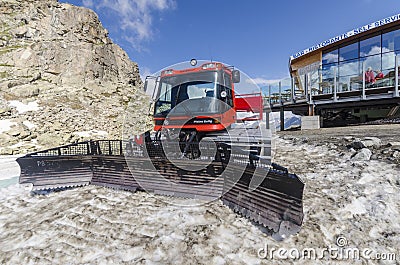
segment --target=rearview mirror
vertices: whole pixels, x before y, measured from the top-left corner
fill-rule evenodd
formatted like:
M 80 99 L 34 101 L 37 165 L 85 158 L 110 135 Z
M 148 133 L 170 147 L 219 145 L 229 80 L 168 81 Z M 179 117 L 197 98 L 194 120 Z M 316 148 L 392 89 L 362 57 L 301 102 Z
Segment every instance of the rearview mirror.
M 232 73 L 232 79 L 233 83 L 239 83 L 240 81 L 240 71 L 238 70 L 233 70 Z

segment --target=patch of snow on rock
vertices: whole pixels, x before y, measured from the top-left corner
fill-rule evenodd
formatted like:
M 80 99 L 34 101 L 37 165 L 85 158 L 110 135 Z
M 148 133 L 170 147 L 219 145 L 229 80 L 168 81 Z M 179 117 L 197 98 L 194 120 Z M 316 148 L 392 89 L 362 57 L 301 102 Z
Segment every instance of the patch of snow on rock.
M 12 126 L 16 124 L 17 123 L 10 121 L 12 120 L 5 119 L 7 120 L 0 120 L 0 134 L 6 132 L 10 130 Z
M 13 100 L 8 102 L 11 107 L 15 107 L 17 110 L 19 114 L 20 114 L 31 111 L 36 111 L 40 109 L 37 101 L 29 102 L 27 103 L 29 104 L 24 104 L 24 103 L 17 100 Z
M 104 131 L 90 130 L 92 131 L 87 131 L 75 132 L 74 134 L 78 135 L 80 137 L 85 137 L 100 136 L 104 136 L 104 137 L 108 135 L 109 134 L 105 131 Z
M 368 149 L 367 148 L 363 148 L 355 154 L 354 155 L 352 158 L 352 160 L 361 161 L 366 160 L 370 160 L 371 156 L 372 156 L 372 152 Z
M 25 121 L 24 120 L 23 125 L 29 129 L 30 130 L 36 127 L 37 126 L 29 121 Z
M 17 156 L 0 156 L 0 180 L 8 179 L 19 176 L 20 174 L 20 168 L 16 161 Z

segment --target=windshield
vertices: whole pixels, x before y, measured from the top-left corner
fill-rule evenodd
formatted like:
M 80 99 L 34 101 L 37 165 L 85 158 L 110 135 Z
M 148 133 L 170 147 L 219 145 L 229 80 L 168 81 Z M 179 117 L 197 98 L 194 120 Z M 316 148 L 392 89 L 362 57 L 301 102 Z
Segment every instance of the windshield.
M 215 113 L 221 111 L 219 105 L 222 105 L 217 101 L 218 96 L 222 90 L 229 90 L 223 86 L 218 83 L 218 72 L 212 71 L 208 72 L 193 73 L 181 75 L 166 77 L 161 78 L 159 86 L 159 96 L 155 106 L 155 113 L 163 116 L 168 114 L 171 109 L 174 109 L 174 113 L 185 114 L 196 114 Z

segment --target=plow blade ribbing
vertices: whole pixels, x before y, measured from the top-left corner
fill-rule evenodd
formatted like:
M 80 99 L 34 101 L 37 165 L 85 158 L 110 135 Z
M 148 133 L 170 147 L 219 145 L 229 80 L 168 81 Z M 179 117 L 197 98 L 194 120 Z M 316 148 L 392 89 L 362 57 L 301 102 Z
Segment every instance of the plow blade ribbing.
M 87 185 L 91 182 L 93 177 L 92 158 L 85 156 L 77 156 L 63 157 L 53 156 L 51 157 L 22 157 L 17 159 L 21 169 L 21 174 L 19 180 L 19 184 L 33 184 L 33 190 L 40 190 L 60 188 L 73 187 Z
M 239 163 L 228 165 L 213 160 L 207 167 L 196 170 L 182 170 L 182 166 L 187 168 L 192 167 L 196 168 L 198 161 L 188 159 L 180 161 L 179 167 L 163 156 L 155 157 L 148 157 L 139 152 L 125 152 L 126 145 L 121 141 L 107 141 L 103 140 L 79 143 L 47 150 L 27 155 L 16 160 L 21 167 L 20 184 L 33 184 L 33 190 L 53 189 L 86 185 L 90 184 L 131 191 L 142 190 L 162 195 L 209 200 L 222 199 L 224 204 L 251 220 L 264 226 L 274 233 L 285 235 L 294 234 L 299 231 L 303 219 L 302 200 L 304 185 L 296 175 L 290 174 L 283 168 L 279 167 L 261 166 L 257 168 L 248 164 Z M 261 179 L 259 185 L 252 187 L 251 182 L 253 178 Z M 233 177 L 237 172 L 241 172 L 238 177 Z
M 133 177 L 128 167 L 124 156 L 93 156 L 92 159 L 93 177 L 90 184 L 100 186 L 124 190 L 137 191 L 138 185 L 136 181 Z
M 253 168 L 247 167 L 239 181 L 233 182 L 229 177 L 225 178 L 225 187 L 229 187 L 229 190 L 226 190 L 222 198 L 223 203 L 251 220 L 266 227 L 274 233 L 285 235 L 294 234 L 299 231 L 303 220 L 302 199 L 304 184 L 295 175 L 291 175 L 284 171 L 280 171 L 275 169 L 269 169 L 268 172 L 264 172 L 265 176 L 257 176 L 263 178 L 262 183 L 253 189 L 250 186 L 251 179 L 255 177 Z
M 188 198 L 208 200 L 214 200 L 220 198 L 222 194 L 224 184 L 223 179 L 219 178 L 213 174 L 210 174 L 217 168 L 222 166 L 220 165 L 212 165 L 207 169 L 191 171 L 182 170 L 166 159 L 162 158 L 152 159 L 152 160 L 140 158 L 133 158 L 127 160 L 133 170 L 132 169 L 133 175 L 139 185 L 146 191 L 161 195 Z M 187 167 L 192 165 L 197 162 L 191 161 L 185 161 Z M 156 170 L 148 170 L 153 167 Z

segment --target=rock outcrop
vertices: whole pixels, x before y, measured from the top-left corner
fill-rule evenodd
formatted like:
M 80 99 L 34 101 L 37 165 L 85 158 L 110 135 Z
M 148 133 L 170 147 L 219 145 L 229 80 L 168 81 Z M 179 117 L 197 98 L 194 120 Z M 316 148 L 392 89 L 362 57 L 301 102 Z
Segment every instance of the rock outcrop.
M 94 12 L 86 8 L 59 3 L 55 0 L 1 0 L 0 5 L 0 127 L 7 123 L 11 127 L 0 130 L 0 154 L 23 153 L 91 138 L 121 138 L 124 113 L 130 101 L 135 101 L 135 109 L 145 118 L 144 111 L 146 99 L 141 91 L 142 83 L 140 79 L 138 67 L 119 46 L 113 43 Z

